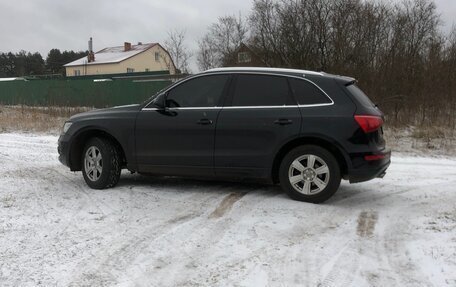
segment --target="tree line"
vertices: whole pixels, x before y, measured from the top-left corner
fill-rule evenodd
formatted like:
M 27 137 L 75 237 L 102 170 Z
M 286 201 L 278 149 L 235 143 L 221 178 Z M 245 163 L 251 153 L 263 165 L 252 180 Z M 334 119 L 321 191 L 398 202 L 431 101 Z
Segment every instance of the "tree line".
M 201 70 L 225 65 L 231 61 L 238 46 L 245 42 L 264 62 L 266 66 L 276 67 L 300 68 L 356 77 L 358 85 L 379 105 L 392 124 L 438 124 L 455 128 L 456 120 L 456 27 L 449 33 L 443 33 L 443 23 L 437 11 L 435 2 L 431 0 L 404 0 L 400 3 L 389 1 L 355 0 L 254 0 L 252 10 L 246 17 L 238 16 L 224 16 L 209 27 L 207 33 L 199 40 L 199 48 L 196 56 L 198 65 Z
M 51 74 L 58 74 L 65 75 L 65 70 L 63 65 L 88 55 L 86 51 L 77 52 L 71 51 L 64 51 L 62 52 L 58 49 L 52 49 L 48 54 L 45 61 L 40 53 L 33 53 L 22 51 L 15 53 L 10 52 L 6 53 L 0 53 L 0 77 L 17 77 L 38 75 Z

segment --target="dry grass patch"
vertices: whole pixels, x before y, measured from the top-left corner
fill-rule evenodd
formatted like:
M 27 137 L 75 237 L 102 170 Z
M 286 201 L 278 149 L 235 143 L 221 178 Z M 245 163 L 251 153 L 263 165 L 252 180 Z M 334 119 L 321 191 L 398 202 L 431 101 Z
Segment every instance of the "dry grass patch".
M 38 132 L 58 134 L 64 123 L 72 115 L 93 109 L 92 108 L 82 107 L 41 107 L 19 106 L 0 106 L 0 132 L 15 132 L 19 131 L 24 132 Z
M 444 156 L 449 155 L 456 155 L 456 130 L 446 127 L 428 126 L 395 127 L 385 125 L 385 136 L 388 146 L 392 148 L 393 152 L 399 152 L 413 154 L 420 154 L 425 153 Z M 0 132 L 31 132 L 59 134 L 64 123 L 72 115 L 94 109 L 86 107 L 40 107 L 18 106 L 0 106 Z
M 445 128 L 432 126 L 430 127 L 418 127 L 414 129 L 411 135 L 413 138 L 420 139 L 428 140 L 433 139 L 443 139 L 448 137 L 453 136 L 452 130 Z
M 419 154 L 424 152 L 443 156 L 456 155 L 456 135 L 455 130 L 447 127 L 431 126 L 433 127 L 415 126 L 403 128 L 386 127 L 385 132 L 385 139 L 387 140 L 387 144 L 391 147 L 393 151 L 415 154 Z

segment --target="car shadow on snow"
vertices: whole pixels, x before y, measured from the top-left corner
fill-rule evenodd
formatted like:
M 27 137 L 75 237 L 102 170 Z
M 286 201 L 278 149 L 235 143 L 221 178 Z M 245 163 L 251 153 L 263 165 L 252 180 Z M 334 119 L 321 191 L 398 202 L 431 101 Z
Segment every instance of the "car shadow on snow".
M 273 185 L 265 183 L 255 182 L 238 182 L 207 179 L 199 179 L 180 177 L 162 176 L 131 174 L 123 174 L 117 186 L 121 188 L 136 189 L 140 189 L 144 192 L 146 190 L 150 190 L 150 192 L 154 192 L 158 190 L 161 192 L 199 192 L 204 193 L 209 192 L 213 192 L 227 195 L 233 192 L 249 194 L 255 193 L 255 195 L 268 197 L 280 195 L 286 196 L 279 185 Z
M 275 185 L 257 182 L 238 182 L 218 180 L 198 179 L 180 177 L 128 174 L 123 174 L 117 186 L 118 187 L 133 190 L 137 189 L 143 192 L 157 192 L 155 191 L 175 193 L 176 192 L 186 192 L 217 193 L 221 195 L 228 195 L 234 192 L 253 195 L 261 197 L 276 197 L 277 199 L 290 200 L 282 190 L 280 185 Z M 325 202 L 324 205 L 337 206 L 344 206 L 351 207 L 365 203 L 367 201 L 374 201 L 383 198 L 384 196 L 375 191 L 376 184 L 363 184 L 351 185 L 343 181 L 335 195 Z

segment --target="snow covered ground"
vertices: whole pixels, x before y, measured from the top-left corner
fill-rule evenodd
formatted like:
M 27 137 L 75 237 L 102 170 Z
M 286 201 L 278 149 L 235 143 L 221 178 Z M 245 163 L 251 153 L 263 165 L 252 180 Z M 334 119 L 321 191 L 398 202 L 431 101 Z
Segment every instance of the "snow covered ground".
M 355 185 L 343 182 L 337 194 L 323 206 L 292 201 L 282 193 L 278 186 L 199 181 L 186 179 L 146 177 L 124 173 L 117 188 L 99 191 L 87 188 L 80 173 L 72 173 L 58 162 L 56 148 L 57 137 L 28 134 L 0 134 L 0 286 L 334 286 L 456 286 L 456 158 L 408 157 L 396 154 L 385 178 Z

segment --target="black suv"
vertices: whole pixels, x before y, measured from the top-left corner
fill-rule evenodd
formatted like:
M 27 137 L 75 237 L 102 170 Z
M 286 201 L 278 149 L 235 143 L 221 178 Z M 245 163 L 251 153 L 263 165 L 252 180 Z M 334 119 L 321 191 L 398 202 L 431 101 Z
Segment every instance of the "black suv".
M 225 68 L 210 70 L 184 79 L 170 86 L 143 104 L 118 107 L 93 111 L 72 116 L 65 125 L 58 144 L 59 160 L 73 171 L 82 171 L 86 183 L 92 188 L 101 189 L 115 186 L 119 180 L 121 169 L 125 168 L 133 172 L 148 174 L 243 180 L 248 179 L 261 179 L 280 184 L 291 198 L 316 203 L 325 201 L 337 191 L 342 177 L 353 183 L 383 177 L 390 163 L 390 151 L 386 148 L 382 130 L 383 114 L 356 85 L 355 79 L 311 71 L 267 68 Z

